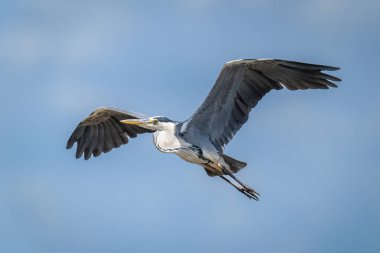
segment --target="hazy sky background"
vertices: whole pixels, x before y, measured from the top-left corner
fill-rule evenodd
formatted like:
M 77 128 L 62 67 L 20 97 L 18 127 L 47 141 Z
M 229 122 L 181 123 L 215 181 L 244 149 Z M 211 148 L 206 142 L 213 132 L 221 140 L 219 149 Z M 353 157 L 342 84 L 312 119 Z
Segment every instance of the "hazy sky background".
M 0 99 L 1 113 L 0 136 L 0 252 L 66 253 L 109 252 L 380 252 L 380 145 L 380 85 L 379 81 L 380 1 L 319 0 L 309 1 L 242 0 L 232 1 L 202 0 L 161 1 L 5 1 L 0 2 Z M 338 89 L 291 92 L 284 90 L 268 94 L 254 110 L 249 121 L 225 150 L 227 154 L 248 163 L 248 168 L 238 173 L 239 178 L 259 191 L 262 196 L 259 202 L 251 201 L 218 178 L 209 178 L 201 168 L 183 161 L 173 155 L 163 155 L 156 150 L 149 135 L 134 139 L 127 145 L 90 161 L 76 160 L 74 150 L 65 150 L 66 142 L 76 124 L 97 107 L 111 106 L 152 115 L 164 115 L 177 120 L 184 120 L 198 107 L 212 86 L 223 64 L 235 58 L 277 58 L 338 66 L 342 68 L 336 75 L 344 80 Z

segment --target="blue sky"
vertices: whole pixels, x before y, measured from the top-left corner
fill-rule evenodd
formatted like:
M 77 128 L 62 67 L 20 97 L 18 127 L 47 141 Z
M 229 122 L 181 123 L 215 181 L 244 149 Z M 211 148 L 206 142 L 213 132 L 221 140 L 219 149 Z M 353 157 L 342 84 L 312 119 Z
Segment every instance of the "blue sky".
M 0 252 L 167 252 L 380 252 L 379 156 L 380 132 L 380 88 L 378 79 L 380 32 L 380 2 L 368 0 L 361 1 L 337 0 L 302 1 L 247 0 L 227 1 L 205 0 L 150 1 L 0 1 L 0 104 L 3 109 L 0 127 Z M 231 187 L 217 178 L 209 178 L 201 168 L 183 161 L 173 155 L 163 155 L 156 150 L 149 135 L 133 139 L 129 144 L 100 157 L 86 161 L 74 159 L 74 150 L 65 150 L 66 141 L 77 123 L 98 106 L 112 106 L 151 115 L 164 115 L 176 120 L 184 120 L 196 109 L 212 86 L 223 64 L 236 58 L 265 58 L 285 59 L 338 66 L 343 68 L 335 74 L 344 80 L 338 89 L 291 92 L 284 90 L 268 94 L 251 113 L 251 118 L 224 151 L 230 155 L 248 163 L 248 167 L 237 174 L 239 178 L 259 191 L 263 198 L 258 202 L 250 201 Z

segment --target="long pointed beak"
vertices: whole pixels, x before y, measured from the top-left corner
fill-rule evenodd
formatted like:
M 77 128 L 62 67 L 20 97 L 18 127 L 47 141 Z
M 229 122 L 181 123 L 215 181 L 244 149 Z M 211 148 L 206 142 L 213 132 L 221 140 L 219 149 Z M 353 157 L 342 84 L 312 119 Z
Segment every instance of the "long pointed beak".
M 120 122 L 125 124 L 134 125 L 143 126 L 147 124 L 148 122 L 148 120 L 144 119 L 124 119 L 126 120 L 121 120 Z

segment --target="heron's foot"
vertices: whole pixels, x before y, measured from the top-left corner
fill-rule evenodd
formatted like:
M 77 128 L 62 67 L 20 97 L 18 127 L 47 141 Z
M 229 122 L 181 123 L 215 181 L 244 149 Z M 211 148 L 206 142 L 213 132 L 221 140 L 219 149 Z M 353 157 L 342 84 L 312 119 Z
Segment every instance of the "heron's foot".
M 243 184 L 244 188 L 252 194 L 255 195 L 260 196 L 260 194 L 259 193 L 249 186 L 245 184 L 244 185 Z
M 229 175 L 232 178 L 240 185 L 238 186 L 237 186 L 233 184 L 238 190 L 251 199 L 254 199 L 258 201 L 259 199 L 260 194 L 254 190 L 254 189 L 243 183 L 238 179 L 227 169 L 223 166 L 221 166 L 222 171 L 225 175 Z
M 245 186 L 238 189 L 241 192 L 249 198 L 258 201 L 259 199 L 260 194 L 253 189 L 249 187 L 248 188 L 245 184 Z
M 237 185 L 233 183 L 228 179 L 224 176 L 223 175 L 219 175 L 220 177 L 231 185 L 236 189 L 248 197 L 248 198 L 257 200 L 258 202 L 260 194 L 255 191 L 255 190 L 244 184 L 241 184 Z

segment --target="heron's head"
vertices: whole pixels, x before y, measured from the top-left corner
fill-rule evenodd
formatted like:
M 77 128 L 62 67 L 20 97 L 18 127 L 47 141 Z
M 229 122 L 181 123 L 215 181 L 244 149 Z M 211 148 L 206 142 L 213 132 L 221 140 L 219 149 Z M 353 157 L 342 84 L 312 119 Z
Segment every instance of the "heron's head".
M 174 127 L 177 123 L 177 122 L 171 120 L 165 117 L 161 116 L 154 116 L 156 117 L 152 117 L 144 119 L 129 119 L 121 120 L 120 122 L 125 124 L 134 125 L 145 128 L 150 130 L 159 131 L 168 130 Z

